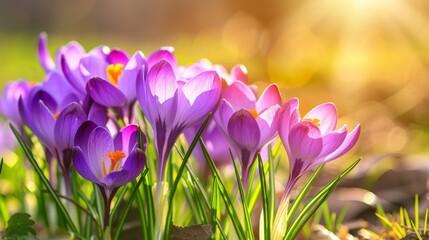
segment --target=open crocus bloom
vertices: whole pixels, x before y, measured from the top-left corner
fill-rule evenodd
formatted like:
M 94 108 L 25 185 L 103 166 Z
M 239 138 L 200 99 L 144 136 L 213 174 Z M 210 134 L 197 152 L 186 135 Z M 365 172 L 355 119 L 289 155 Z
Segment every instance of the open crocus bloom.
M 360 125 L 356 126 L 349 134 L 345 125 L 336 131 L 338 117 L 335 105 L 331 103 L 322 104 L 314 108 L 301 119 L 298 107 L 299 103 L 298 99 L 294 98 L 286 102 L 281 111 L 281 117 L 279 127 L 279 134 L 288 155 L 290 164 L 290 171 L 288 183 L 286 188 L 285 195 L 288 195 L 298 178 L 308 171 L 319 165 L 333 160 L 345 154 L 355 145 L 360 133 Z
M 140 149 L 138 144 L 139 134 L 139 128 L 135 125 L 129 125 L 123 128 L 113 137 L 112 137 L 107 129 L 97 125 L 93 122 L 87 121 L 81 125 L 76 134 L 75 141 L 74 156 L 73 161 L 76 171 L 84 178 L 95 183 L 104 191 L 103 193 L 110 199 L 118 188 L 135 179 L 141 172 L 145 164 L 146 160 L 144 152 L 145 149 Z M 145 136 L 142 134 L 143 141 L 145 147 Z
M 256 155 L 261 149 L 264 146 L 275 138 L 277 134 L 278 110 L 280 109 L 281 99 L 279 91 L 276 85 L 269 85 L 265 90 L 257 102 L 255 95 L 250 87 L 239 81 L 238 80 L 223 90 L 223 99 L 215 115 L 215 119 L 220 129 L 234 147 L 242 166 L 242 174 L 243 182 L 247 185 L 248 172 L 256 157 Z
M 217 105 L 221 90 L 221 82 L 218 75 L 215 71 L 204 71 L 188 79 L 178 78 L 175 73 L 178 71 L 176 62 L 171 52 L 166 49 L 162 49 L 147 57 L 147 66 L 150 68 L 146 75 L 143 68 L 137 83 L 137 96 L 144 114 L 147 119 L 154 130 L 154 140 L 158 158 L 158 180 L 160 183 L 163 179 L 165 168 L 165 164 L 169 154 L 175 142 L 181 133 L 186 129 L 190 127 L 201 123 L 209 112 L 213 111 Z
M 4 88 L 3 93 L 1 97 L 0 104 L 0 113 L 7 117 L 11 121 L 18 126 L 20 130 L 23 126 L 23 122 L 20 115 L 18 106 L 18 102 L 20 98 L 26 99 L 27 96 L 32 88 L 32 84 L 26 81 L 22 80 L 17 80 L 19 81 L 8 83 Z

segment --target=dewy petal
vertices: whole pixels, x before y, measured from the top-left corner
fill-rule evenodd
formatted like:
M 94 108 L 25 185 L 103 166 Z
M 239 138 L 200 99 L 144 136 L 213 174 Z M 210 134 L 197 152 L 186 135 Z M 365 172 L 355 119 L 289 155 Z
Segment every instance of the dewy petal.
M 115 49 L 111 51 L 110 51 L 108 55 L 107 56 L 107 60 L 109 63 L 110 64 L 121 64 L 126 65 L 129 60 L 129 57 L 127 53 L 126 52 L 119 49 Z
M 66 107 L 63 111 L 61 111 L 56 121 L 54 129 L 54 133 L 55 143 L 57 148 L 60 152 L 67 148 L 72 148 L 74 145 L 74 140 L 76 132 L 79 127 L 86 119 L 86 115 L 81 107 L 78 103 L 72 103 Z
M 279 113 L 280 108 L 279 105 L 274 105 L 262 112 L 256 120 L 258 124 L 261 135 L 260 146 L 258 147 L 261 147 L 266 144 L 273 139 L 276 135 L 277 134 Z
M 111 163 L 110 158 L 106 156 L 106 152 L 114 152 L 114 146 L 112 138 L 109 133 L 104 127 L 98 127 L 93 130 L 88 139 L 88 143 L 87 147 L 88 153 L 87 152 L 88 158 L 88 164 L 94 174 L 98 179 L 102 179 L 104 175 L 103 172 L 104 168 L 102 163 L 102 159 L 104 159 L 105 165 L 107 169 L 109 168 Z
M 47 34 L 44 32 L 43 32 L 39 35 L 38 50 L 38 56 L 40 63 L 46 72 L 49 72 L 55 70 L 55 64 L 49 53 L 47 43 Z
M 328 162 L 335 159 L 340 157 L 346 153 L 354 146 L 358 139 L 360 134 L 360 125 L 358 125 L 349 133 L 347 135 L 340 147 L 333 152 L 324 159 L 324 162 Z
M 228 133 L 230 137 L 237 147 L 251 151 L 257 150 L 258 145 L 259 146 L 261 134 L 259 128 L 258 124 L 252 114 L 246 110 L 242 109 L 234 113 L 231 117 L 228 123 Z
M 74 167 L 79 174 L 86 179 L 95 183 L 101 183 L 99 179 L 95 176 L 88 164 L 87 160 L 79 147 L 75 147 L 73 153 L 73 163 Z
M 222 98 L 224 98 L 236 109 L 256 109 L 256 98 L 251 88 L 242 82 L 238 81 L 237 81 L 235 82 L 234 82 L 229 86 L 223 90 L 222 94 Z
M 282 101 L 279 90 L 276 84 L 272 84 L 266 88 L 260 97 L 256 104 L 256 108 L 257 112 L 262 112 L 266 109 L 272 106 L 276 105 L 281 106 L 282 102 Z
M 139 137 L 139 130 L 137 125 L 128 125 L 120 130 L 114 138 L 114 142 L 115 150 L 119 150 L 126 153 L 129 152 L 136 147 L 138 147 Z M 146 139 L 143 133 L 142 132 L 142 137 L 143 145 L 144 147 L 146 143 Z
M 136 89 L 137 75 L 144 65 L 145 61 L 144 56 L 142 52 L 138 51 L 130 58 L 128 62 L 124 64 L 126 66 L 125 67 L 118 81 L 118 87 L 127 98 L 129 102 L 130 102 L 136 99 Z
M 173 69 L 171 65 L 166 61 L 162 60 L 156 64 L 149 70 L 147 79 L 150 90 L 153 96 L 157 97 L 157 101 L 162 104 L 167 100 L 173 98 L 177 90 L 177 84 Z
M 299 123 L 292 128 L 289 134 L 288 138 L 290 149 L 289 158 L 293 161 L 299 159 L 304 162 L 310 163 L 309 161 L 315 160 L 322 150 L 323 144 L 320 131 L 316 125 L 311 122 L 304 121 Z
M 117 107 L 122 106 L 127 103 L 127 99 L 123 93 L 117 88 L 108 82 L 100 78 L 94 77 L 89 80 L 86 87 L 88 93 L 95 102 L 103 106 L 110 107 Z
M 166 61 L 171 65 L 173 69 L 178 69 L 178 65 L 177 61 L 174 56 L 173 51 L 174 53 L 174 48 L 172 47 L 164 47 L 157 50 L 148 56 L 146 60 L 149 69 L 153 67 L 156 64 L 161 61 Z
M 316 119 L 320 120 L 319 124 L 320 124 L 319 128 L 322 133 L 323 134 L 328 132 L 329 131 L 333 131 L 336 129 L 338 118 L 337 110 L 334 104 L 332 103 L 326 103 L 315 107 L 302 118 L 305 119 Z

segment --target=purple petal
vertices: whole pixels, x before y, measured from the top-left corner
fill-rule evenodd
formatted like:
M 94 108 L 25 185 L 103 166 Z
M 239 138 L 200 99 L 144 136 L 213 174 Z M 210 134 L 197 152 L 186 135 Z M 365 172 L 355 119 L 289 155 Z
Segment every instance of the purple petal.
M 235 109 L 256 109 L 256 98 L 251 88 L 242 82 L 236 81 L 222 91 L 222 97 L 226 99 Z
M 108 173 L 102 180 L 102 183 L 110 189 L 120 187 L 133 180 L 140 174 L 142 170 L 145 165 L 146 161 L 145 155 L 143 151 L 139 149 L 134 149 L 129 155 L 125 161 L 124 165 L 123 165 L 121 170 Z
M 35 124 L 33 129 L 31 129 L 35 135 L 39 137 L 42 142 L 49 147 L 51 147 L 55 145 L 54 136 L 54 130 L 55 120 L 53 115 L 46 105 L 41 101 L 39 101 L 39 102 L 35 108 L 32 112 L 31 120 L 29 121 L 33 120 Z
M 98 125 L 100 125 L 102 126 L 106 124 L 107 120 L 107 111 L 106 107 L 103 106 L 94 102 L 89 108 L 88 115 L 88 120 L 90 120 L 94 122 Z
M 289 137 L 290 129 L 298 123 L 300 118 L 299 113 L 298 107 L 299 105 L 299 101 L 297 98 L 293 98 L 289 100 L 285 103 L 285 104 L 280 111 L 279 122 L 278 126 L 279 128 L 278 132 L 279 132 L 280 137 L 285 148 L 288 153 L 290 152 L 289 141 Z
M 87 160 L 79 147 L 75 147 L 74 149 L 73 156 L 73 163 L 74 167 L 79 174 L 84 178 L 92 182 L 100 184 L 101 183 L 94 174 L 91 170 L 90 166 L 88 164 Z
M 129 56 L 128 55 L 125 51 L 119 49 L 115 49 L 111 51 L 110 52 L 107 56 L 107 62 L 110 64 L 121 64 L 126 65 L 129 60 Z
M 256 109 L 259 113 L 270 107 L 276 105 L 281 106 L 282 102 L 279 90 L 277 86 L 278 85 L 272 84 L 266 88 L 259 99 L 256 104 Z
M 76 103 L 72 103 L 65 108 L 59 115 L 56 121 L 54 129 L 54 133 L 55 141 L 57 148 L 61 151 L 67 148 L 72 148 L 74 145 L 74 141 L 76 132 L 79 127 L 86 119 L 86 115 L 80 105 Z
M 100 78 L 94 77 L 89 80 L 86 86 L 87 92 L 95 102 L 103 106 L 110 107 L 117 107 L 122 106 L 127 103 L 127 99 L 123 93 L 119 89 L 115 87 L 107 81 Z
M 235 112 L 235 110 L 227 100 L 223 99 L 219 105 L 218 109 L 217 110 L 214 115 L 214 118 L 219 129 L 225 136 L 228 136 L 228 123 L 231 117 Z
M 336 131 L 332 131 L 326 134 L 322 137 L 323 141 L 323 148 L 321 152 L 318 157 L 318 158 L 322 158 L 332 153 L 336 150 L 338 149 L 345 139 L 347 135 L 347 129 L 345 128 L 340 129 L 342 130 Z
M 336 108 L 334 104 L 332 103 L 326 103 L 315 107 L 309 112 L 305 115 L 303 119 L 316 119 L 320 120 L 319 125 L 320 123 L 319 129 L 321 130 L 322 134 L 327 132 L 329 131 L 333 131 L 336 129 L 338 117 Z
M 39 61 L 43 68 L 47 73 L 51 71 L 55 70 L 55 64 L 49 53 L 47 43 L 47 34 L 44 32 L 43 32 L 39 35 L 38 50 L 38 57 Z
M 246 110 L 242 109 L 234 113 L 231 117 L 228 123 L 228 133 L 230 137 L 237 147 L 241 149 L 256 150 L 259 145 L 261 135 L 258 124 L 252 114 Z
M 22 119 L 19 112 L 18 103 L 20 97 L 22 97 L 25 101 L 32 87 L 31 84 L 24 80 L 20 80 L 16 82 L 11 82 L 7 84 L 4 88 L 0 103 L 0 112 L 15 124 L 21 126 L 23 125 Z
M 290 161 L 300 160 L 309 164 L 319 155 L 321 151 L 323 146 L 323 142 L 320 131 L 317 126 L 310 122 L 305 121 L 299 123 L 292 128 L 289 134 L 288 138 L 290 149 L 289 157 Z
M 328 162 L 335 159 L 340 157 L 346 153 L 354 146 L 358 139 L 360 134 L 360 125 L 358 125 L 348 134 L 347 135 L 345 139 L 339 148 L 329 155 L 324 159 L 324 162 Z
M 144 56 L 142 52 L 138 51 L 129 59 L 128 63 L 126 63 L 125 67 L 118 81 L 118 87 L 127 98 L 129 102 L 130 102 L 136 99 L 136 89 L 137 75 L 144 65 L 145 61 Z
M 158 102 L 162 104 L 164 102 L 169 99 L 173 98 L 177 90 L 177 84 L 173 69 L 168 62 L 163 60 L 153 66 L 149 71 L 147 79 L 150 91 L 151 91 L 152 95 L 156 97 Z
M 88 159 L 88 163 L 91 170 L 98 179 L 102 179 L 104 175 L 103 170 L 104 168 L 102 163 L 102 159 L 104 159 L 104 166 L 108 169 L 111 164 L 110 158 L 106 156 L 106 153 L 114 151 L 114 146 L 112 138 L 109 133 L 105 128 L 101 127 L 96 127 L 91 133 L 88 139 L 87 152 Z
M 139 130 L 137 125 L 128 125 L 120 130 L 114 138 L 114 142 L 115 150 L 119 150 L 126 153 L 130 152 L 130 151 L 136 147 L 138 147 L 139 136 Z M 142 139 L 145 147 L 146 139 L 143 133 L 142 134 Z
M 178 69 L 178 64 L 176 59 L 175 58 L 173 53 L 174 49 L 173 47 L 164 47 L 157 50 L 148 56 L 146 60 L 149 69 L 151 68 L 156 64 L 161 61 L 166 61 L 171 65 L 173 69 Z
M 108 65 L 107 61 L 97 52 L 93 53 L 90 53 L 81 59 L 81 63 L 79 68 L 81 73 L 86 81 L 90 79 L 91 78 L 96 77 L 105 79 L 109 79 L 107 77 L 106 69 Z
M 61 55 L 60 59 L 61 69 L 64 75 L 64 76 L 70 85 L 75 89 L 82 95 L 86 94 L 85 87 L 86 80 L 85 82 L 82 76 L 76 76 L 81 73 L 76 73 L 67 62 L 65 55 Z
M 75 135 L 74 144 L 74 145 L 79 147 L 87 158 L 87 154 L 89 150 L 88 147 L 88 141 L 89 137 L 95 128 L 99 127 L 98 126 L 97 124 L 91 121 L 84 121 L 77 130 Z
M 177 124 L 182 124 L 190 126 L 194 125 L 203 120 L 206 115 L 215 108 L 218 103 L 221 91 L 221 82 L 216 72 L 214 71 L 206 71 L 189 80 L 180 90 L 178 108 L 180 109 L 176 118 Z

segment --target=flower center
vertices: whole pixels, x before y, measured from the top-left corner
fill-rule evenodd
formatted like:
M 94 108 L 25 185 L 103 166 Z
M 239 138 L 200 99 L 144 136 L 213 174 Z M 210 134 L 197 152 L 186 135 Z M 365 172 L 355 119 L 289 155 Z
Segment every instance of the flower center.
M 58 119 L 58 118 L 60 114 L 60 112 L 58 112 L 53 115 L 55 120 Z
M 258 117 L 259 117 L 259 115 L 257 111 L 255 110 L 257 109 L 250 109 L 248 110 L 255 119 Z
M 124 152 L 117 150 L 114 152 L 107 152 L 106 155 L 108 157 L 111 159 L 111 163 L 109 169 L 106 168 L 105 160 L 104 158 L 100 159 L 102 160 L 103 171 L 104 175 L 108 175 L 106 174 L 109 173 L 113 171 L 119 170 L 121 166 L 122 165 L 118 164 L 121 159 L 127 156 L 126 155 Z
M 122 64 L 111 64 L 107 66 L 106 71 L 106 72 L 108 79 L 114 86 L 118 86 L 119 77 L 120 77 L 123 71 L 124 65 Z
M 305 121 L 311 122 L 317 126 L 319 127 L 320 125 L 320 120 L 316 118 L 310 119 L 311 118 L 306 118 L 302 120 Z

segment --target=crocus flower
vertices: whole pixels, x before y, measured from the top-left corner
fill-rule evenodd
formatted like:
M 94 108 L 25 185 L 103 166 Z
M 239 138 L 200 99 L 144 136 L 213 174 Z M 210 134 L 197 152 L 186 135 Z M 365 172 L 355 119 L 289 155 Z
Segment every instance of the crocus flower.
M 107 228 L 109 221 L 110 203 L 118 188 L 135 179 L 141 172 L 145 164 L 146 160 L 144 152 L 146 148 L 139 148 L 139 128 L 135 125 L 129 125 L 121 129 L 113 138 L 105 127 L 98 126 L 94 122 L 86 121 L 79 128 L 76 134 L 73 162 L 76 170 L 81 176 L 88 180 L 97 184 L 105 200 L 105 210 L 104 227 Z M 142 133 L 142 139 L 145 147 L 145 137 Z
M 299 103 L 298 99 L 294 98 L 285 103 L 281 111 L 281 117 L 279 125 L 279 134 L 288 155 L 290 164 L 289 177 L 284 196 L 288 196 L 293 186 L 300 176 L 319 165 L 333 160 L 347 153 L 355 145 L 360 133 L 360 125 L 356 126 L 349 134 L 346 125 L 336 131 L 338 117 L 335 105 L 331 103 L 322 104 L 314 108 L 301 119 L 298 107 Z
M 14 125 L 20 129 L 23 127 L 23 122 L 20 115 L 18 108 L 18 104 L 19 98 L 27 99 L 26 98 L 32 88 L 32 84 L 24 80 L 20 80 L 15 82 L 11 82 L 6 85 L 3 91 L 0 102 L 0 110 L 1 114 L 11 121 Z
M 158 181 L 161 182 L 163 178 L 165 169 L 165 164 L 169 154 L 175 142 L 181 133 L 186 129 L 190 127 L 201 123 L 209 112 L 213 111 L 217 105 L 221 90 L 221 82 L 218 75 L 215 71 L 204 71 L 188 79 L 180 78 L 174 73 L 178 71 L 176 61 L 170 50 L 162 49 L 147 57 L 147 64 L 149 70 L 145 77 L 143 69 L 137 83 L 137 96 L 144 114 L 154 131 L 154 140 L 158 158 Z
M 267 144 L 275 138 L 277 134 L 278 110 L 280 109 L 281 99 L 279 91 L 276 85 L 269 85 L 265 90 L 257 102 L 255 95 L 250 87 L 241 82 L 237 81 L 232 84 L 224 90 L 222 96 L 224 97 L 215 115 L 215 119 L 218 126 L 233 146 L 242 166 L 242 177 L 244 184 L 248 184 L 248 172 L 256 157 L 258 152 Z

